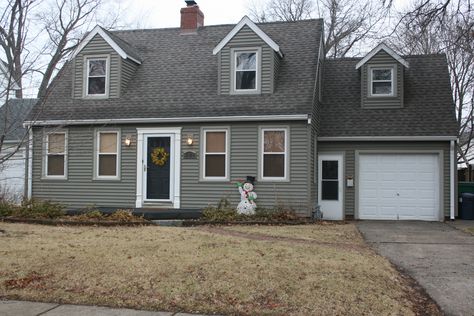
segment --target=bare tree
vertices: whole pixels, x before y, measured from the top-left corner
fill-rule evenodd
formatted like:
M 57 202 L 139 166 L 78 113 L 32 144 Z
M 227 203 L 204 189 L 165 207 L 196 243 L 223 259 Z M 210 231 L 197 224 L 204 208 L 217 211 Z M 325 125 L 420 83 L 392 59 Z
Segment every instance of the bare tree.
M 347 0 L 267 0 L 265 3 L 260 3 L 252 2 L 249 9 L 251 17 L 260 22 L 273 21 L 294 21 L 306 19 L 315 16 L 319 16 L 324 19 L 325 29 L 325 50 L 328 56 L 333 57 L 343 57 L 353 52 L 357 44 L 371 38 L 380 38 L 382 23 L 386 16 L 388 11 L 386 6 L 379 2 L 375 2 L 371 0 L 363 0 L 359 1 Z
M 402 52 L 406 54 L 418 54 L 445 53 L 446 55 L 451 78 L 451 85 L 453 93 L 453 99 L 456 109 L 456 116 L 459 127 L 458 135 L 459 139 L 458 154 L 458 163 L 469 165 L 474 159 L 474 34 L 473 30 L 474 22 L 474 13 L 469 4 L 465 6 L 454 5 L 446 7 L 442 17 L 433 18 L 432 12 L 439 12 L 439 6 L 422 3 L 414 5 L 414 9 L 402 15 L 401 21 L 398 26 L 395 33 L 397 36 L 393 43 Z

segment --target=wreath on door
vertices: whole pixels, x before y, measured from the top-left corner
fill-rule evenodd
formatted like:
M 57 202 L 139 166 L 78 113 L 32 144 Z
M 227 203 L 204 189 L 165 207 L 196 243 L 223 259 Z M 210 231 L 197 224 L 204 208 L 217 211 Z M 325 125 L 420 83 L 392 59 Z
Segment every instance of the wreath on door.
M 165 148 L 161 147 L 156 147 L 151 154 L 151 159 L 154 164 L 162 167 L 163 166 L 165 165 L 168 159 L 170 153 L 166 152 Z

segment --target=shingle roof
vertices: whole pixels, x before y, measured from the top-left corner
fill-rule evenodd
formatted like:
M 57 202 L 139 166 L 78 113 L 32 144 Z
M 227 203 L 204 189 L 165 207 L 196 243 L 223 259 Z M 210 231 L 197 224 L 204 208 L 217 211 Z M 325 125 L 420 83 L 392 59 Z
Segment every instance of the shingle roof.
M 324 137 L 375 136 L 453 136 L 457 135 L 457 125 L 451 91 L 446 59 L 444 55 L 422 55 L 418 56 L 405 56 L 411 67 L 405 70 L 404 85 L 404 108 L 392 109 L 361 109 L 361 85 L 360 72 L 355 70 L 355 66 L 361 58 L 347 58 L 331 60 L 326 60 L 324 67 L 323 84 L 323 104 L 321 112 L 321 119 L 320 136 Z
M 5 140 L 10 141 L 18 141 L 22 139 L 25 134 L 25 130 L 23 127 L 23 122 L 29 114 L 36 103 L 38 99 L 10 99 L 8 102 L 0 107 L 0 133 L 2 134 L 6 132 L 5 136 Z
M 117 36 L 113 33 L 103 28 L 102 29 L 103 31 L 112 38 L 113 41 L 117 43 L 125 52 L 126 54 L 135 59 L 141 62 L 141 58 L 139 52 L 133 47 L 128 43 L 122 39 L 118 36 Z
M 123 94 L 118 98 L 103 100 L 71 99 L 72 78 L 71 71 L 71 63 L 67 63 L 53 84 L 53 88 L 43 107 L 38 106 L 36 110 L 43 108 L 37 119 L 42 120 L 118 119 L 125 118 L 154 118 L 228 116 L 249 115 L 272 115 L 307 114 L 311 112 L 317 57 L 322 27 L 322 19 L 296 22 L 279 22 L 258 24 L 261 29 L 277 43 L 285 53 L 279 72 L 274 94 L 257 95 L 217 95 L 218 68 L 217 57 L 212 54 L 213 49 L 235 25 L 206 26 L 200 29 L 197 35 L 180 35 L 180 28 L 125 31 L 111 32 L 117 37 L 130 44 L 140 55 L 142 62 Z

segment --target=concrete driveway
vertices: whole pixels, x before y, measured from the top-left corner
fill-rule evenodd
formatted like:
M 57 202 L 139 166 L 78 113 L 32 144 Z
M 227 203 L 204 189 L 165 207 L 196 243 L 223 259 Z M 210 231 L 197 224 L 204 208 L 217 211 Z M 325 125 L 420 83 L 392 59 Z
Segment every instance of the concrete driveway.
M 456 229 L 447 224 L 438 222 L 386 221 L 361 221 L 356 224 L 368 243 L 372 245 L 377 252 L 386 257 L 392 262 L 415 279 L 439 305 L 447 315 L 474 315 L 474 236 Z

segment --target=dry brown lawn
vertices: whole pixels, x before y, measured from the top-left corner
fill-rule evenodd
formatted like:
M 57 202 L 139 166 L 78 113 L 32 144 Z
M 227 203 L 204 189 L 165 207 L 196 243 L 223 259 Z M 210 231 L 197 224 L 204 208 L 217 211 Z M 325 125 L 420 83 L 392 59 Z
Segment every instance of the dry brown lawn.
M 320 225 L 269 227 L 209 227 L 187 228 L 157 227 L 57 227 L 34 225 L 0 223 L 0 298 L 6 298 L 78 304 L 90 304 L 141 309 L 248 315 L 411 315 L 429 307 L 436 314 L 436 307 L 417 290 L 413 289 L 409 280 L 398 273 L 387 260 L 377 255 L 365 245 L 354 225 Z
M 469 227 L 464 229 L 466 230 L 466 231 L 474 235 L 474 227 Z

